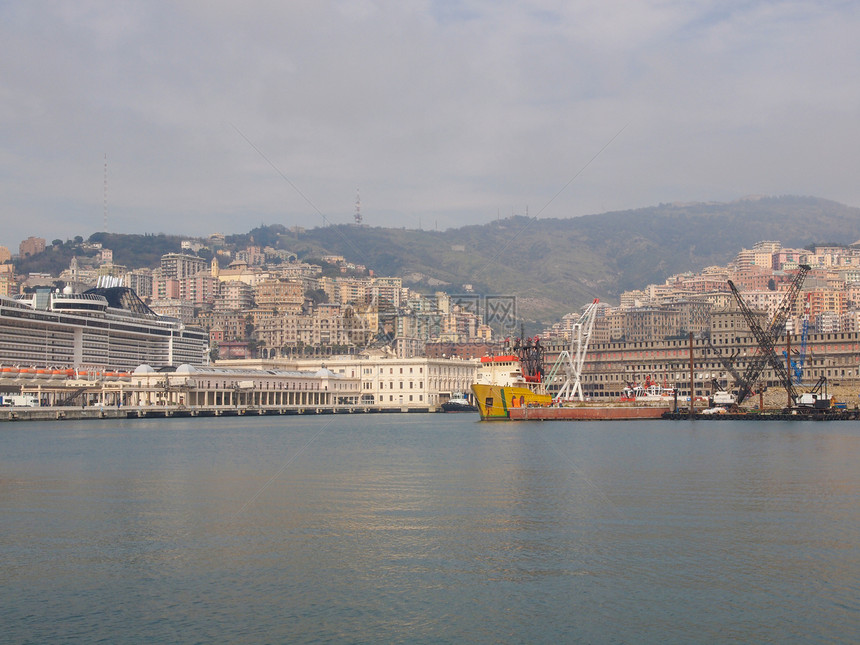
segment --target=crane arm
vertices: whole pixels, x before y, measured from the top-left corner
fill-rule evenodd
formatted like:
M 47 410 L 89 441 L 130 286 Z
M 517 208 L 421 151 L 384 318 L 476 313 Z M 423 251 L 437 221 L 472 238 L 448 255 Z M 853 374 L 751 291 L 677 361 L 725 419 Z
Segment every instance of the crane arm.
M 802 264 L 790 287 L 766 329 L 762 329 L 756 317 L 746 304 L 732 281 L 728 281 L 729 286 L 751 331 L 756 338 L 757 350 L 750 361 L 739 384 L 738 405 L 749 395 L 767 363 L 769 363 L 787 391 L 793 402 L 798 396 L 784 365 L 777 357 L 774 346 L 775 339 L 782 330 L 789 315 L 805 278 L 811 267 Z

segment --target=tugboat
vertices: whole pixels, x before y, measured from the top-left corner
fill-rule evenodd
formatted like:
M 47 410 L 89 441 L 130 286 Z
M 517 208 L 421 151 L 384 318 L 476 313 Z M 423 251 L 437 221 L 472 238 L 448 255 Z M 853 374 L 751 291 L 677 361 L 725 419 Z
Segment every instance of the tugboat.
M 478 407 L 469 402 L 463 393 L 455 393 L 450 399 L 441 405 L 442 410 L 446 412 L 478 412 Z

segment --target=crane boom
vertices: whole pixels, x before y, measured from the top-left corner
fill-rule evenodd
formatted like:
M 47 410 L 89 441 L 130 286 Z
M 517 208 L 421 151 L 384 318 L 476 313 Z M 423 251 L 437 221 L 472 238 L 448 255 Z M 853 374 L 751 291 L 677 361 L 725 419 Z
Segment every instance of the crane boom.
M 584 400 L 584 396 L 581 383 L 581 376 L 596 314 L 599 298 L 595 300 L 588 306 L 578 322 L 574 324 L 571 342 L 571 349 L 562 351 L 552 369 L 548 382 L 552 382 L 555 375 L 562 369 L 565 374 L 565 380 L 556 396 L 558 400 L 577 397 L 580 401 Z
M 723 366 L 730 374 L 736 383 L 740 382 L 742 376 L 734 364 L 736 358 L 739 350 L 736 350 L 734 354 L 730 357 L 724 356 L 720 350 L 711 342 L 710 338 L 708 338 L 708 343 L 712 353 L 716 356 Z
M 797 393 L 785 367 L 777 356 L 774 347 L 775 340 L 784 326 L 806 276 L 810 269 L 809 265 L 801 265 L 790 287 L 766 329 L 762 328 L 752 311 L 747 306 L 733 282 L 729 279 L 728 284 L 757 343 L 757 351 L 752 357 L 739 384 L 738 401 L 739 406 L 752 391 L 766 364 L 769 363 L 787 391 L 793 402 L 797 399 Z

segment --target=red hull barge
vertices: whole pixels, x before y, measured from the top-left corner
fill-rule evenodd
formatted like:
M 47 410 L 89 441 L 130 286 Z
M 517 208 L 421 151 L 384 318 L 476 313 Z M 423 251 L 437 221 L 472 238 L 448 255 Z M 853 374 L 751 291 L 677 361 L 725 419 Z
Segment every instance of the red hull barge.
M 510 420 L 619 420 L 660 419 L 664 413 L 670 410 L 666 407 L 635 407 L 631 406 L 603 407 L 596 407 L 583 406 L 579 407 L 534 407 L 512 408 L 508 410 Z

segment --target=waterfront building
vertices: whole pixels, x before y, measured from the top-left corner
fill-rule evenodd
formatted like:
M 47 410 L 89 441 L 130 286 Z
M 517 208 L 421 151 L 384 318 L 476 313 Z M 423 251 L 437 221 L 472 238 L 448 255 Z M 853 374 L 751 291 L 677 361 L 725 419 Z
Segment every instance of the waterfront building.
M 625 385 L 642 382 L 649 377 L 654 382 L 675 386 L 680 396 L 690 396 L 690 339 L 667 339 L 625 342 L 595 343 L 593 337 L 581 376 L 584 395 L 594 400 L 609 400 L 619 398 Z M 706 396 L 713 390 L 712 383 L 715 379 L 723 386 L 733 387 L 734 380 L 721 358 L 731 361 L 735 370 L 743 374 L 751 357 L 757 353 L 757 344 L 748 327 L 741 321 L 740 312 L 719 312 L 723 326 L 719 330 L 722 336 L 693 338 L 693 375 L 695 396 Z M 821 376 L 826 377 L 831 385 L 849 388 L 854 392 L 860 384 L 860 332 L 809 333 L 803 383 L 811 387 Z M 771 368 L 766 368 L 758 381 L 765 388 L 779 389 L 783 386 Z M 560 352 L 569 348 L 564 344 L 547 346 L 546 363 L 551 366 Z M 779 351 L 788 346 L 785 335 L 776 338 L 775 345 Z M 800 340 L 793 334 L 792 347 Z
M 124 386 L 124 404 L 136 406 L 159 406 L 188 408 L 206 408 L 213 411 L 253 408 L 270 409 L 345 406 L 358 404 L 361 392 L 359 379 L 321 368 L 312 370 L 288 369 L 255 369 L 239 365 L 197 366 L 184 364 L 174 368 L 157 370 L 145 363 L 137 367 L 132 373 L 129 384 Z
M 335 357 L 323 363 L 326 368 L 336 373 L 361 378 L 361 403 L 387 407 L 412 408 L 437 407 L 459 393 L 468 393 L 476 378 L 479 360 L 437 359 L 424 357 L 394 358 L 366 355 L 366 357 Z M 302 360 L 295 362 L 299 369 L 312 369 L 323 364 L 317 360 Z
M 217 361 L 217 367 L 234 368 L 242 366 L 259 369 L 283 369 L 313 372 L 324 368 L 347 379 L 360 379 L 360 404 L 395 409 L 434 409 L 459 393 L 468 393 L 475 380 L 479 361 L 471 360 L 418 357 L 408 358 L 393 358 L 382 353 L 371 354 L 367 353 L 359 356 L 337 356 L 325 358 L 287 360 Z

